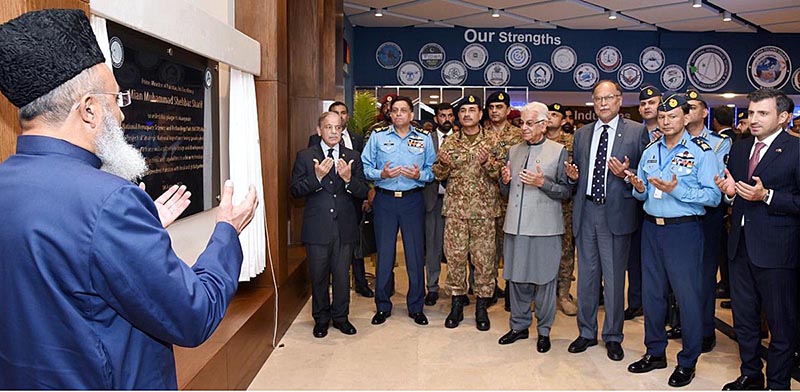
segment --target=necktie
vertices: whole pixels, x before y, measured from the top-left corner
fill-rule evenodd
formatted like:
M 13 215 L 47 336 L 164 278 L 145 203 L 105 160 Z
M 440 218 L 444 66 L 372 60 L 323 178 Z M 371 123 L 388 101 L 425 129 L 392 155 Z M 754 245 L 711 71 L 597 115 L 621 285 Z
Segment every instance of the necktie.
M 332 159 L 333 161 L 334 159 L 334 164 L 329 174 L 334 173 L 335 173 L 336 170 L 335 159 L 333 155 L 334 148 L 329 148 L 328 150 L 327 157 Z
M 748 174 L 748 179 L 751 178 L 759 162 L 760 158 L 760 151 L 765 147 L 765 143 L 761 142 L 756 142 L 755 149 L 749 161 Z
M 606 162 L 608 143 L 608 125 L 603 125 L 603 130 L 601 134 L 597 149 L 594 165 L 593 179 L 591 185 L 591 197 L 595 203 L 603 203 L 605 199 L 605 182 Z

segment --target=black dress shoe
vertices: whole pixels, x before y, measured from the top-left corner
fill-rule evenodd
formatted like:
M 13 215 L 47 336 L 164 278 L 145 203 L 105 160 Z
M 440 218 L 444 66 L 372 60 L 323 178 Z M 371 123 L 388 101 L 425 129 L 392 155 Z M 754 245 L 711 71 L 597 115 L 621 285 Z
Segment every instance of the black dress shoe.
M 735 381 L 725 384 L 722 390 L 724 391 L 751 390 L 764 390 L 764 382 L 763 375 L 761 378 L 757 378 L 748 376 L 739 376 Z
M 437 300 L 439 299 L 438 292 L 428 292 L 425 297 L 424 302 L 425 306 L 432 306 L 436 305 Z
M 416 324 L 421 325 L 428 325 L 428 322 L 429 323 L 427 318 L 423 312 L 417 312 L 415 313 L 411 313 L 410 312 L 409 317 L 413 319 Z
M 374 293 L 372 289 L 371 290 L 368 286 L 365 286 L 361 287 L 357 287 L 355 288 L 355 292 L 363 297 L 368 298 L 372 298 L 374 297 Z
M 682 337 L 682 331 L 680 327 L 675 327 L 677 328 L 672 328 L 666 331 L 667 339 L 681 339 Z
M 322 338 L 326 336 L 328 331 L 329 323 L 325 322 L 327 323 L 315 323 L 315 325 L 313 329 L 313 336 L 316 338 Z
M 579 353 L 585 351 L 589 347 L 598 345 L 597 339 L 588 339 L 581 337 L 579 337 L 569 345 L 568 350 L 571 353 Z
M 716 338 L 715 336 L 712 336 L 708 337 L 703 337 L 701 349 L 701 353 L 706 353 L 711 352 L 714 348 L 716 344 Z
M 350 320 L 345 319 L 344 321 L 340 322 L 334 321 L 333 323 L 333 327 L 341 331 L 343 334 L 348 335 L 352 335 L 356 334 L 357 330 L 356 329 L 349 321 Z
M 377 311 L 371 321 L 372 325 L 378 325 L 383 324 L 386 320 L 388 318 L 391 316 L 391 312 L 387 312 Z
M 724 309 L 731 309 L 732 307 L 731 302 L 730 300 L 720 301 L 720 307 Z
M 618 342 L 606 342 L 607 354 L 608 358 L 614 361 L 621 361 L 624 357 L 624 352 L 620 343 Z
M 549 336 L 539 336 L 537 340 L 537 352 L 541 353 L 545 353 L 549 351 L 551 347 Z
M 643 316 L 643 310 L 641 307 L 637 308 L 630 308 L 630 307 L 624 311 L 624 320 L 631 320 L 637 317 Z
M 672 387 L 682 387 L 690 384 L 695 375 L 695 368 L 689 368 L 678 365 L 675 369 L 672 374 L 669 378 L 668 385 Z
M 633 363 L 628 366 L 628 371 L 632 373 L 646 373 L 651 371 L 655 369 L 662 369 L 667 367 L 666 357 L 656 357 L 649 354 L 645 354 L 641 359 Z
M 525 339 L 529 338 L 529 333 L 528 329 L 520 330 L 512 330 L 511 330 L 500 338 L 498 342 L 501 345 L 505 345 L 513 343 L 518 340 Z

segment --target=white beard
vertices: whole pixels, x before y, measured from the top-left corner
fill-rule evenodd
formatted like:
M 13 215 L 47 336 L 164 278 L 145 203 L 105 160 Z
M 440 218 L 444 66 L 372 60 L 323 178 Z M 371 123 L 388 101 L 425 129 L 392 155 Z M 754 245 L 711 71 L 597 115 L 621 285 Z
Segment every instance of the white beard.
M 104 128 L 96 140 L 96 147 L 97 155 L 100 159 L 102 163 L 101 170 L 118 176 L 130 181 L 135 181 L 143 176 L 148 170 L 145 159 L 139 150 L 127 143 L 124 136 L 124 132 L 120 124 L 111 114 L 111 110 L 105 110 L 103 121 Z

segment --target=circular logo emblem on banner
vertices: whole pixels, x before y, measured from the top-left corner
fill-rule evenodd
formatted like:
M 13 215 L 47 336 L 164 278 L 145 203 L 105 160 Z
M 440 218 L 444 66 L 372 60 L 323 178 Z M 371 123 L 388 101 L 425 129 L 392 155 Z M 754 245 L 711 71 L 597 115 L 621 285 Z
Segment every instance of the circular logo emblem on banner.
M 415 85 L 419 84 L 422 80 L 424 74 L 422 67 L 418 63 L 411 61 L 407 61 L 400 65 L 397 70 L 397 78 L 399 82 L 404 85 Z
M 686 67 L 687 75 L 690 82 L 701 91 L 715 91 L 724 86 L 728 81 L 731 75 L 731 60 L 728 54 L 720 47 L 713 45 L 705 45 L 698 48 L 689 56 Z
M 485 80 L 488 85 L 497 86 L 501 86 L 506 85 L 510 77 L 510 71 L 508 67 L 504 63 L 500 62 L 493 62 L 486 67 L 484 74 Z
M 651 46 L 642 50 L 641 54 L 640 52 L 639 62 L 644 71 L 650 73 L 655 73 L 659 71 L 664 66 L 665 62 L 665 56 L 662 50 L 655 46 Z
M 678 91 L 683 87 L 685 83 L 686 77 L 682 67 L 672 64 L 665 67 L 662 71 L 660 77 L 662 85 L 667 89 L 665 90 Z
M 445 52 L 441 45 L 434 43 L 427 43 L 419 50 L 419 56 L 420 64 L 427 69 L 434 70 L 442 66 L 445 60 Z
M 574 83 L 580 88 L 586 90 L 593 88 L 599 79 L 599 71 L 595 65 L 588 63 L 582 63 L 576 67 L 573 76 Z
M 627 63 L 622 66 L 619 70 L 617 75 L 618 81 L 621 87 L 625 89 L 632 90 L 636 89 L 640 86 L 643 79 L 643 72 L 641 68 L 636 64 L 632 63 Z
M 205 69 L 204 78 L 204 84 L 206 89 L 208 89 L 212 87 L 213 81 L 213 75 L 209 67 Z
M 792 81 L 792 86 L 796 91 L 800 92 L 800 68 L 793 72 L 791 79 Z
M 622 64 L 622 56 L 620 50 L 613 46 L 605 46 L 600 49 L 597 53 L 596 57 L 596 61 L 601 70 L 608 73 L 614 72 L 618 70 Z
M 467 76 L 467 69 L 465 65 L 461 62 L 456 60 L 451 60 L 444 64 L 441 71 L 441 75 L 442 79 L 446 84 L 451 85 L 461 85 L 466 80 Z
M 380 45 L 376 51 L 376 61 L 383 69 L 392 69 L 397 67 L 401 63 L 403 56 L 402 49 L 395 42 L 385 42 Z
M 790 78 L 791 72 L 791 60 L 785 51 L 778 47 L 774 46 L 765 46 L 755 50 L 747 62 L 748 78 L 751 84 L 756 88 L 764 87 L 780 89 L 787 83 Z
M 528 79 L 530 84 L 535 88 L 539 89 L 543 89 L 547 87 L 552 83 L 554 75 L 553 69 L 547 63 L 541 62 L 537 62 L 532 65 L 528 70 Z
M 573 69 L 577 63 L 577 54 L 571 47 L 567 46 L 560 46 L 555 48 L 551 55 L 551 63 L 553 67 L 556 71 L 564 73 L 573 70 Z
M 462 60 L 466 67 L 472 70 L 479 70 L 483 68 L 488 61 L 488 51 L 482 44 L 474 43 L 465 47 L 462 52 Z
M 531 54 L 529 48 L 525 45 L 521 43 L 517 43 L 509 46 L 506 51 L 505 55 L 507 64 L 513 69 L 518 70 L 525 68 L 529 63 L 531 59 Z
M 122 43 L 120 39 L 116 36 L 111 38 L 109 42 L 110 48 L 110 54 L 112 65 L 115 69 L 121 68 L 124 63 L 124 48 Z

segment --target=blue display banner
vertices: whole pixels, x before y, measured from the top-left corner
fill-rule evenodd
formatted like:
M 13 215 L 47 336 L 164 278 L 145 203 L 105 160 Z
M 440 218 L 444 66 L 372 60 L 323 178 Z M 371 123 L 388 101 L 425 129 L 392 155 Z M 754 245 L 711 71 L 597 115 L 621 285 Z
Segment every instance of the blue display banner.
M 592 88 L 596 81 L 603 79 L 618 80 L 625 91 L 638 91 L 643 84 L 653 84 L 664 90 L 683 90 L 692 87 L 704 92 L 748 92 L 758 87 L 775 87 L 791 94 L 800 93 L 800 49 L 796 44 L 800 39 L 799 34 L 745 33 L 701 33 L 571 30 L 432 28 L 375 28 L 357 27 L 355 31 L 355 51 L 354 77 L 356 86 L 414 85 L 457 86 L 527 86 L 533 89 L 557 91 L 584 91 Z

